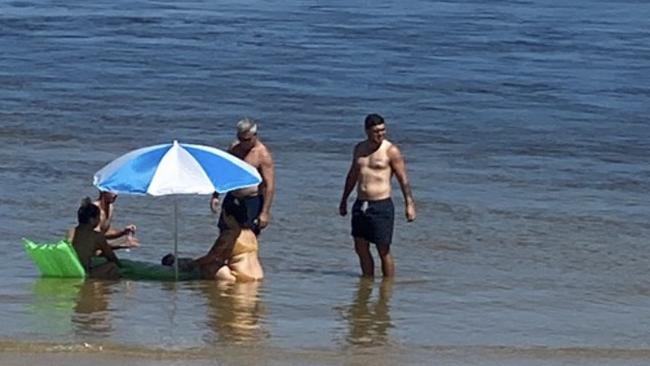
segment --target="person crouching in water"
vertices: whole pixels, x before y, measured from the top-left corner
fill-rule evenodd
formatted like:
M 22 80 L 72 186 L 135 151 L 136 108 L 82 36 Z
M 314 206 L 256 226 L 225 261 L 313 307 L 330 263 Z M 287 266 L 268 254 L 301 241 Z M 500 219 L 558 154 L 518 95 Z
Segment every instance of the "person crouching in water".
M 79 260 L 86 272 L 87 276 L 91 278 L 108 279 L 119 279 L 119 269 L 120 263 L 112 248 L 109 246 L 105 237 L 102 233 L 94 230 L 100 219 L 100 210 L 87 196 L 82 202 L 77 212 L 78 220 L 78 225 L 74 231 L 74 237 L 72 241 L 72 245 L 76 252 Z M 107 259 L 107 262 L 97 265 L 92 265 L 92 259 L 97 253 Z
M 258 244 L 256 236 L 252 229 L 242 227 L 234 217 L 225 211 L 223 217 L 226 224 L 213 245 L 207 254 L 194 260 L 179 258 L 179 270 L 184 271 L 191 271 L 198 267 L 203 279 L 230 282 L 239 282 L 258 281 L 263 279 L 263 270 L 258 257 Z M 167 254 L 162 260 L 163 265 L 172 266 L 175 259 L 173 254 Z

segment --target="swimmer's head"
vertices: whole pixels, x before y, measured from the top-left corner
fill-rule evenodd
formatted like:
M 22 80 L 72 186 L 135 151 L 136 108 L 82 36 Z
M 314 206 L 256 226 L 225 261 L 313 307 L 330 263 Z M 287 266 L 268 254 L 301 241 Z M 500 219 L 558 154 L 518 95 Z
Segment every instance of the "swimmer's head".
M 166 254 L 168 255 L 163 256 L 161 260 L 161 264 L 164 266 L 171 266 L 174 264 L 175 258 L 174 254 L 170 253 Z
M 249 118 L 244 118 L 237 123 L 237 138 L 241 146 L 245 148 L 251 148 L 255 145 L 257 138 L 257 132 L 258 128 L 257 123 L 253 120 Z
M 78 221 L 79 224 L 90 224 L 96 226 L 99 222 L 100 211 L 98 207 L 94 205 L 89 197 L 85 197 L 82 201 L 77 213 Z
M 386 131 L 386 126 L 384 118 L 378 114 L 369 114 L 365 119 L 364 124 L 368 140 L 376 144 L 381 144 L 385 137 Z

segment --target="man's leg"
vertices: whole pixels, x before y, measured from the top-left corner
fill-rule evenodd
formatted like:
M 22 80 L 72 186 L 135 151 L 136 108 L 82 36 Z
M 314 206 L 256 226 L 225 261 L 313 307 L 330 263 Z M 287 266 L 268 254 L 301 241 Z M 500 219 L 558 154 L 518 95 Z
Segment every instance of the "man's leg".
M 390 253 L 390 245 L 377 245 L 378 252 L 381 260 L 382 266 L 382 272 L 384 277 L 393 277 L 395 273 L 395 267 L 393 259 Z
M 374 262 L 372 256 L 370 252 L 370 246 L 368 241 L 362 238 L 358 237 L 354 237 L 355 250 L 359 258 L 361 268 L 363 276 L 370 277 L 374 276 Z

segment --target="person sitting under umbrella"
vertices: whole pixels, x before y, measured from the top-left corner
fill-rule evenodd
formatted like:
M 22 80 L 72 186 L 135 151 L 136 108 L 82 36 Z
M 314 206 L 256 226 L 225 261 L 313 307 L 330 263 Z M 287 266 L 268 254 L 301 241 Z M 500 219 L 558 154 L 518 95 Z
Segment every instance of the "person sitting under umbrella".
M 100 190 L 98 199 L 92 203 L 99 208 L 100 212 L 99 221 L 95 229 L 104 235 L 112 249 L 127 249 L 139 246 L 139 241 L 134 235 L 136 230 L 136 226 L 132 224 L 125 226 L 122 230 L 111 227 L 114 211 L 114 204 L 117 199 L 117 194 L 107 191 Z M 73 241 L 75 233 L 75 228 L 70 228 L 67 233 L 66 238 L 69 242 Z
M 98 207 L 91 202 L 90 198 L 85 198 L 82 202 L 77 214 L 78 218 L 78 226 L 74 229 L 75 233 L 72 243 L 81 264 L 84 268 L 88 276 L 92 278 L 113 279 L 119 279 L 120 275 L 118 269 L 120 262 L 107 242 L 105 237 L 102 233 L 95 230 L 100 220 L 100 211 Z M 98 252 L 109 261 L 99 265 L 93 265 L 92 259 Z
M 255 233 L 249 228 L 245 228 L 240 226 L 234 216 L 224 211 L 223 217 L 227 225 L 221 232 L 213 245 L 207 254 L 194 260 L 179 258 L 179 268 L 183 271 L 190 271 L 197 267 L 201 270 L 201 278 L 206 279 L 233 282 L 259 281 L 263 279 L 263 270 L 258 255 L 258 243 Z M 173 265 L 175 259 L 173 254 L 167 254 L 162 260 L 162 265 Z

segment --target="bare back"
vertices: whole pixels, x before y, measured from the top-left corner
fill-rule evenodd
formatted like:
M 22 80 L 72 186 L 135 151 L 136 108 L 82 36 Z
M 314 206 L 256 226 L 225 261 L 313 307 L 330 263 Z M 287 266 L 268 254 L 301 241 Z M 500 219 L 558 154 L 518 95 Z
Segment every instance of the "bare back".
M 262 142 L 258 141 L 253 148 L 247 151 L 241 148 L 240 142 L 236 142 L 230 147 L 229 152 L 235 156 L 245 161 L 257 169 L 261 174 L 262 165 L 265 158 L 270 155 L 266 146 Z M 232 194 L 237 197 L 244 197 L 257 195 L 264 190 L 264 181 L 259 186 L 249 187 L 233 191 Z
M 392 145 L 388 140 L 384 140 L 378 148 L 373 150 L 367 141 L 362 142 L 356 146 L 354 159 L 355 167 L 358 171 L 357 198 L 364 200 L 379 200 L 391 197 L 391 178 L 393 173 L 388 152 Z
M 215 246 L 224 248 L 223 255 L 227 265 L 223 266 L 217 261 L 203 266 L 201 270 L 203 278 L 212 279 L 234 281 L 241 282 L 263 280 L 264 273 L 258 257 L 258 246 L 257 239 L 254 233 L 248 229 L 242 230 L 225 230 L 220 235 Z

